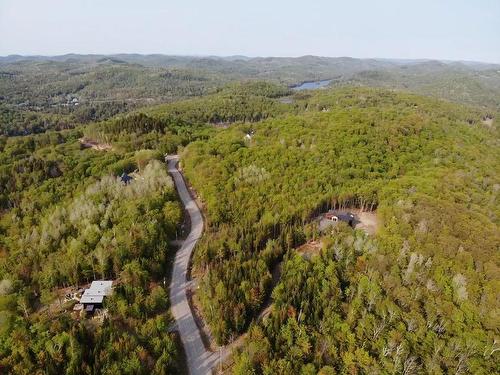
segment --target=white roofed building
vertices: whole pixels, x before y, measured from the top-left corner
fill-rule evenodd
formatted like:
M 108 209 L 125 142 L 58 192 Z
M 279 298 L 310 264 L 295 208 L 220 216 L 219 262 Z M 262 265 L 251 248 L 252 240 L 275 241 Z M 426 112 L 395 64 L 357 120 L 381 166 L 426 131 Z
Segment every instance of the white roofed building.
M 108 296 L 112 294 L 112 285 L 113 281 L 109 280 L 102 280 L 98 281 L 92 281 L 90 288 L 86 289 L 85 290 L 80 300 L 80 303 L 83 304 L 85 311 L 89 312 L 93 312 L 94 308 L 101 308 L 103 304 L 104 297 Z

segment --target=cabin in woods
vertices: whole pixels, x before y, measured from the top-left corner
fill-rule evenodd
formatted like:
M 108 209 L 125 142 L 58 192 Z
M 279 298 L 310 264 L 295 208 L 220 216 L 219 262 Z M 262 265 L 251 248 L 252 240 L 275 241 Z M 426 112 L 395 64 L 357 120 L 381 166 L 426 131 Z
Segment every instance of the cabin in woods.
M 353 213 L 349 212 L 341 211 L 331 210 L 319 216 L 319 231 L 323 232 L 336 225 L 340 222 L 345 222 L 350 226 L 354 228 L 358 222 L 356 217 Z
M 103 307 L 104 298 L 112 294 L 112 285 L 113 281 L 109 280 L 102 280 L 98 281 L 92 281 L 90 288 L 86 289 L 85 290 L 80 300 L 80 304 L 82 304 L 83 308 L 86 312 L 93 313 L 95 309 Z
M 122 173 L 122 175 L 120 177 L 121 182 L 122 182 L 126 185 L 130 183 L 133 179 L 133 177 L 132 177 L 126 173 Z
M 331 210 L 324 214 L 324 219 L 329 220 L 327 221 L 337 222 L 342 221 L 348 223 L 352 228 L 354 225 L 355 221 L 355 217 L 352 213 L 348 212 L 340 212 Z

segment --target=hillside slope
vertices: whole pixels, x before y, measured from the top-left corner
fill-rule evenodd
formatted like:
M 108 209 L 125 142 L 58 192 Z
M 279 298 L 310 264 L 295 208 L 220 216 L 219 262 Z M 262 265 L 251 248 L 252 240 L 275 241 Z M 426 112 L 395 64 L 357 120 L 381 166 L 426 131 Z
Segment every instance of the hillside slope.
M 358 84 L 373 87 L 393 88 L 449 100 L 455 102 L 478 106 L 496 111 L 500 110 L 500 71 L 498 67 L 485 68 L 481 70 L 472 70 L 460 64 L 451 65 L 436 62 L 432 63 L 423 63 L 413 67 L 404 65 L 387 70 L 374 70 L 357 73 L 339 83 L 353 85 Z
M 80 134 L 73 130 L 22 137 L 0 138 L 0 374 L 71 374 L 122 373 L 149 374 L 180 373 L 182 369 L 181 348 L 174 333 L 167 331 L 173 320 L 169 312 L 168 290 L 165 286 L 165 276 L 173 249 L 169 242 L 175 238 L 182 219 L 182 212 L 172 182 L 163 163 L 155 159 L 156 153 L 149 151 L 131 153 L 83 149 L 77 139 Z M 93 281 L 102 279 L 114 280 L 114 294 L 106 299 L 101 314 L 87 315 L 82 310 L 72 311 L 77 300 L 67 297 Z M 135 170 L 134 179 L 125 185 L 117 176 Z
M 199 296 L 205 317 L 218 341 L 225 342 L 247 329 L 272 291 L 274 303 L 271 315 L 263 322 L 250 328 L 250 336 L 236 363 L 236 373 L 314 373 L 323 367 L 325 373 L 421 372 L 426 373 L 469 372 L 486 374 L 498 371 L 497 335 L 499 306 L 495 294 L 499 281 L 499 212 L 500 161 L 498 125 L 483 126 L 481 112 L 452 104 L 418 96 L 371 89 L 343 89 L 307 95 L 299 104 L 304 112 L 222 130 L 209 139 L 196 141 L 187 147 L 182 158 L 185 173 L 207 208 L 208 232 L 196 252 L 193 271 L 201 277 Z M 321 237 L 323 248 L 320 256 L 307 260 L 293 253 L 295 247 L 320 235 L 310 219 L 327 208 L 340 206 L 376 209 L 382 224 L 374 238 L 341 226 L 334 233 Z M 280 283 L 272 289 L 271 271 L 282 258 L 284 262 Z
M 214 93 L 229 83 L 247 80 L 264 80 L 288 86 L 307 81 L 330 79 L 337 85 L 358 85 L 379 86 L 406 90 L 497 110 L 500 104 L 500 65 L 420 60 L 360 59 L 345 57 L 334 58 L 313 56 L 306 56 L 295 58 L 277 57 L 259 58 L 234 57 L 230 58 L 151 55 L 123 55 L 69 55 L 49 57 L 40 56 L 26 57 L 18 56 L 0 57 L 0 133 L 11 135 L 20 135 L 52 129 L 61 129 L 110 118 L 117 114 L 148 106 Z

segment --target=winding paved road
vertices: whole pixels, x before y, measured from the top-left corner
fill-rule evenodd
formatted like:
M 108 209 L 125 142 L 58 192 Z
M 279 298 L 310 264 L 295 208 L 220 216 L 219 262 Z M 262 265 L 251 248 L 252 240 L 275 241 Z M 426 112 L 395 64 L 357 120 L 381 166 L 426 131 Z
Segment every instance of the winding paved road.
M 203 219 L 200 211 L 195 202 L 189 193 L 182 175 L 177 168 L 178 160 L 178 156 L 174 155 L 166 157 L 169 172 L 173 178 L 179 195 L 186 210 L 190 216 L 191 230 L 189 234 L 176 254 L 174 262 L 171 282 L 170 287 L 170 299 L 172 311 L 185 350 L 188 368 L 190 375 L 203 375 L 210 374 L 212 370 L 218 363 L 219 355 L 206 349 L 201 338 L 200 332 L 196 324 L 188 302 L 186 291 L 188 286 L 187 273 L 191 256 L 196 243 L 203 231 Z

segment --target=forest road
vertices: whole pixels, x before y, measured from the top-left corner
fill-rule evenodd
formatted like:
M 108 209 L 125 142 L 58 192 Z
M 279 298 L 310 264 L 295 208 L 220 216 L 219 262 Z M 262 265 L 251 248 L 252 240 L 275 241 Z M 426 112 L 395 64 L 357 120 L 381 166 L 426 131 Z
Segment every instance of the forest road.
M 206 349 L 203 342 L 198 328 L 189 305 L 186 293 L 188 282 L 187 277 L 188 269 L 192 253 L 195 246 L 203 231 L 203 217 L 196 203 L 190 194 L 180 171 L 177 169 L 178 159 L 178 155 L 172 155 L 165 158 L 168 167 L 168 171 L 173 179 L 180 198 L 190 218 L 191 225 L 191 229 L 189 234 L 176 254 L 173 266 L 172 276 L 170 286 L 170 296 L 171 310 L 176 322 L 179 333 L 185 350 L 187 363 L 190 375 L 202 375 L 211 374 L 212 370 L 217 364 L 219 358 L 218 354 L 210 351 Z

